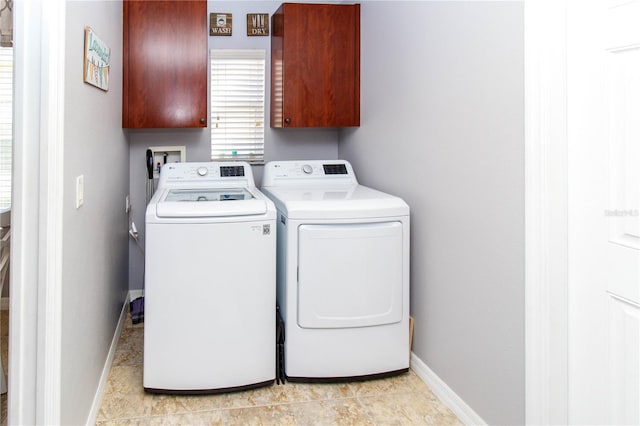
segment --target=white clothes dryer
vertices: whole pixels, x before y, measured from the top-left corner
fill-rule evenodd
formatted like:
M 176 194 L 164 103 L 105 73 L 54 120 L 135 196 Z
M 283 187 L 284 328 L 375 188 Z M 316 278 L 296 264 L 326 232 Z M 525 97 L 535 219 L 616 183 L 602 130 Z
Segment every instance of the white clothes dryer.
M 158 187 L 146 209 L 144 351 L 143 384 L 145 390 L 158 393 L 200 393 L 229 391 L 271 384 L 275 378 L 275 263 L 276 259 L 275 210 L 273 203 L 255 187 L 250 164 L 242 162 L 166 164 L 162 169 Z
M 277 301 L 284 325 L 284 372 L 289 380 L 317 381 L 359 379 L 405 372 L 409 367 L 409 207 L 402 199 L 358 184 L 350 163 L 342 160 L 326 161 L 293 161 L 269 162 L 265 167 L 262 191 L 275 202 L 278 214 L 277 263 Z

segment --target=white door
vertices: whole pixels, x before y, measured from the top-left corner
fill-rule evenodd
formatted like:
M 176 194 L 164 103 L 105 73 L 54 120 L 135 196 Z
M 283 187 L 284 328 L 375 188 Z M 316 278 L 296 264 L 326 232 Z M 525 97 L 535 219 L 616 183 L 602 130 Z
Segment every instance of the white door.
M 618 0 L 569 2 L 567 13 L 568 179 L 569 304 L 568 309 L 568 419 L 570 424 L 640 424 L 640 352 L 640 168 L 640 1 Z

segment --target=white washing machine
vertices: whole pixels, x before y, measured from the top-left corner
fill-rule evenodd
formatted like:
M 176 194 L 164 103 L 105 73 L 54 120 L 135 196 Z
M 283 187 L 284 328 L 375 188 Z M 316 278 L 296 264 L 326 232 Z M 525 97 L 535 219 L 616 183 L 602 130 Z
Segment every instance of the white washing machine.
M 250 164 L 241 162 L 209 163 L 176 163 L 163 166 L 158 187 L 146 210 L 144 352 L 143 386 L 147 391 L 161 393 L 198 393 L 230 391 L 272 384 L 275 378 L 275 264 L 276 260 L 275 211 L 274 204 L 255 187 Z
M 277 224 L 278 230 L 277 301 L 284 324 L 284 370 L 289 380 L 319 380 L 367 378 L 403 372 L 409 369 L 409 207 L 402 199 L 358 184 L 350 163 L 340 160 L 327 161 L 293 161 L 271 162 L 265 166 L 262 191 L 274 201 L 278 212 Z

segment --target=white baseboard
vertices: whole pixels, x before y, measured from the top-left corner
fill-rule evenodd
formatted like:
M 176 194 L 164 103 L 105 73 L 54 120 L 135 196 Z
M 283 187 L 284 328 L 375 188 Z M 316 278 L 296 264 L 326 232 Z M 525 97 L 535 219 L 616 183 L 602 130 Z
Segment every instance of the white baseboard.
M 144 293 L 144 290 L 142 289 L 135 289 L 129 291 L 129 301 L 131 301 L 139 297 L 142 297 Z
M 133 290 L 129 290 L 129 299 L 127 302 L 143 296 L 143 290 L 141 289 L 137 289 Z M 0 300 L 0 310 L 9 310 L 10 302 L 10 298 L 8 297 L 1 297 Z
M 131 298 L 131 291 L 128 299 L 126 299 L 123 305 L 120 316 L 109 350 L 93 401 L 86 425 L 95 425 L 103 397 L 107 382 L 108 377 L 110 372 L 120 336 L 126 319 L 126 315 L 129 309 L 129 301 Z
M 487 425 L 487 423 L 461 398 L 441 379 L 419 358 L 412 351 L 411 356 L 411 368 L 416 374 L 420 378 L 427 384 L 432 391 L 458 418 L 462 422 L 466 425 Z

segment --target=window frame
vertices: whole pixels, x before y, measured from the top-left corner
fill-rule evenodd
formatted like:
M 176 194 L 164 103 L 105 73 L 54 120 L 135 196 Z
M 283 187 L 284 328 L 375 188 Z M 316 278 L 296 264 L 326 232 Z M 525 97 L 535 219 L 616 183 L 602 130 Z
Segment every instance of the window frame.
M 210 156 L 212 161 L 245 161 L 251 164 L 264 164 L 264 151 L 266 131 L 266 49 L 211 49 L 210 56 Z M 230 71 L 229 75 L 215 74 L 223 68 Z M 247 100 L 247 104 L 243 106 L 241 100 Z M 221 89 L 220 82 L 227 83 Z M 244 88 L 238 86 L 246 83 Z M 248 62 L 244 65 L 237 62 Z

